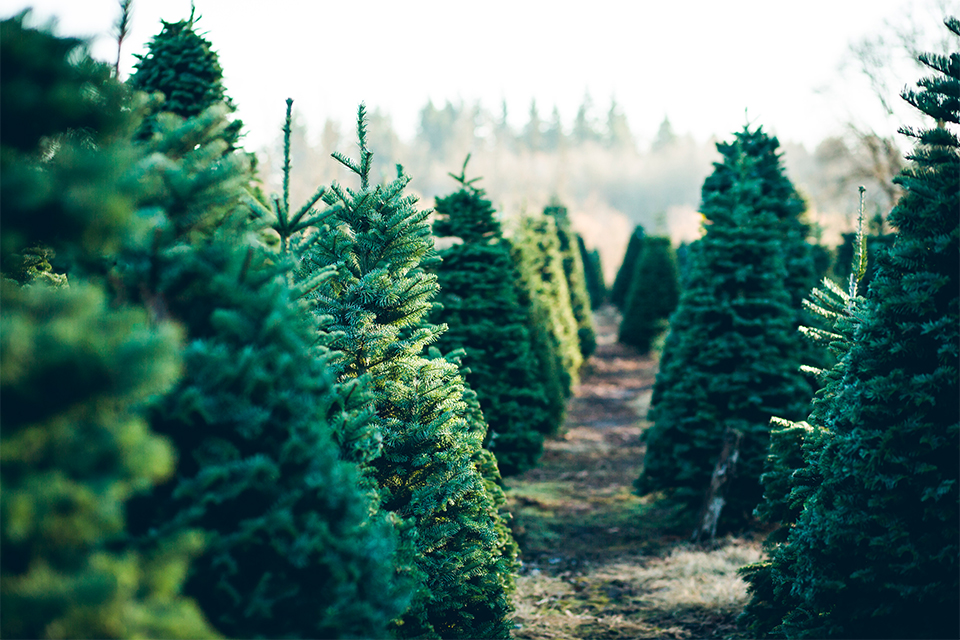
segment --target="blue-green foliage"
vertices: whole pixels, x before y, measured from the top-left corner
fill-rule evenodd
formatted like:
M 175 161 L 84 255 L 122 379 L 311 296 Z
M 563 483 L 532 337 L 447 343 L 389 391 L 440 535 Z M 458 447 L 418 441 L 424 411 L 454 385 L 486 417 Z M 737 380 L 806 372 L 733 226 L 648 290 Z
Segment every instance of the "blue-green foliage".
M 503 498 L 490 492 L 499 477 L 481 448 L 487 426 L 467 407 L 463 382 L 455 359 L 423 353 L 443 329 L 426 322 L 438 288 L 436 276 L 425 273 L 422 264 L 436 256 L 428 222 L 429 210 L 416 209 L 416 198 L 403 194 L 410 179 L 398 169 L 398 178 L 382 186 L 369 183 L 372 154 L 366 147 L 365 110 L 361 105 L 358 121 L 360 160 L 333 154 L 360 178 L 359 190 L 333 184 L 324 197 L 328 215 L 308 245 L 301 273 L 305 279 L 332 267 L 336 275 L 316 284 L 312 298 L 317 313 L 331 318 L 332 346 L 338 353 L 334 363 L 340 379 L 368 378 L 373 389 L 378 431 L 367 452 L 379 445 L 379 452 L 363 455 L 367 473 L 381 489 L 383 508 L 414 524 L 404 535 L 416 548 L 415 570 L 425 579 L 410 608 L 394 629 L 402 637 L 479 638 L 509 636 L 511 607 L 508 596 L 512 586 L 516 551 L 498 509 Z M 356 447 L 344 452 L 358 457 Z
M 619 342 L 635 346 L 641 353 L 648 354 L 654 342 L 668 327 L 668 321 L 678 302 L 679 296 L 679 279 L 676 257 L 669 238 L 663 237 L 646 237 L 631 280 L 630 290 L 623 308 L 623 313 L 618 336 Z
M 605 282 L 599 253 L 596 249 L 588 250 L 583 237 L 577 234 L 576 239 L 583 266 L 587 291 L 590 299 L 590 307 L 595 310 L 604 304 L 607 298 L 607 287 Z
M 155 550 L 140 550 L 127 539 L 124 506 L 130 497 L 165 480 L 173 473 L 176 454 L 168 441 L 150 430 L 143 416 L 146 401 L 169 390 L 181 374 L 181 333 L 172 323 L 151 317 L 141 305 L 109 300 L 109 287 L 95 267 L 123 245 L 142 239 L 134 209 L 137 186 L 125 180 L 125 170 L 137 155 L 124 134 L 131 129 L 130 112 L 121 109 L 127 95 L 105 67 L 93 62 L 79 41 L 24 27 L 24 14 L 0 23 L 2 142 L 0 149 L 0 197 L 3 201 L 5 266 L 0 319 L 0 411 L 3 427 L 0 445 L 0 536 L 4 555 L 0 579 L 0 635 L 7 638 L 76 637 L 214 637 L 195 603 L 180 594 L 187 565 L 204 545 L 197 532 L 181 531 Z M 71 275 L 52 271 L 52 258 Z
M 763 514 L 785 525 L 770 546 L 770 561 L 743 569 L 753 597 L 742 619 L 755 634 L 805 638 L 943 638 L 960 636 L 956 605 L 960 597 L 960 544 L 956 534 L 960 514 L 960 409 L 957 404 L 960 364 L 960 141 L 953 129 L 960 121 L 960 52 L 947 57 L 930 55 L 919 58 L 936 73 L 918 82 L 921 91 L 905 91 L 904 98 L 940 124 L 920 131 L 901 130 L 918 140 L 909 165 L 896 179 L 905 192 L 888 219 L 897 230 L 895 242 L 880 258 L 865 299 L 837 314 L 833 344 L 839 348 L 839 362 L 826 375 L 807 425 L 789 425 L 779 446 L 773 450 Z M 960 21 L 946 19 L 947 28 L 960 37 Z
M 610 292 L 610 302 L 618 308 L 622 308 L 626 302 L 637 263 L 642 252 L 643 242 L 645 234 L 642 226 L 637 225 L 629 239 L 624 257 L 619 268 Z

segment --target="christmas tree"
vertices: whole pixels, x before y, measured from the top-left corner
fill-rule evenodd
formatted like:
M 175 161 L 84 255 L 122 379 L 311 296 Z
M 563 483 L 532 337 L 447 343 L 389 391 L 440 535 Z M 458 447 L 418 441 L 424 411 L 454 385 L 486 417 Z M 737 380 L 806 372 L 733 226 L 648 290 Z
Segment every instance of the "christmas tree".
M 960 409 L 957 405 L 960 328 L 960 145 L 955 129 L 960 120 L 960 54 L 919 56 L 934 73 L 902 96 L 938 125 L 921 130 L 900 129 L 917 141 L 908 166 L 895 180 L 905 192 L 888 219 L 898 233 L 890 250 L 879 254 L 876 272 L 865 299 L 848 310 L 837 331 L 846 345 L 839 362 L 830 372 L 809 419 L 811 435 L 803 438 L 800 461 L 783 461 L 797 466 L 796 481 L 771 493 L 774 501 L 787 492 L 796 510 L 780 515 L 788 526 L 784 541 L 772 547 L 769 565 L 745 569 L 754 596 L 744 620 L 758 631 L 791 637 L 821 638 L 956 637 L 960 632 L 955 606 L 960 594 L 956 524 L 960 515 L 960 466 L 956 455 L 960 442 Z M 950 17 L 945 22 L 952 34 L 960 36 L 960 21 Z
M 166 637 L 191 638 L 216 636 L 193 601 L 180 595 L 185 570 L 204 544 L 197 532 L 181 531 L 152 553 L 138 549 L 127 539 L 124 506 L 130 498 L 172 475 L 176 457 L 170 442 L 148 429 L 143 409 L 151 397 L 166 392 L 180 376 L 181 333 L 171 322 L 151 320 L 143 306 L 109 301 L 107 284 L 94 267 L 124 244 L 143 240 L 134 210 L 137 187 L 125 179 L 124 168 L 138 157 L 125 135 L 131 128 L 125 90 L 110 78 L 109 68 L 93 61 L 80 41 L 24 27 L 25 13 L 0 23 L 0 113 L 0 196 L 4 204 L 3 250 L 14 273 L 4 272 L 0 321 L 0 419 L 3 425 L 0 449 L 0 535 L 4 559 L 0 576 L 0 633 L 5 637 Z M 50 258 L 71 274 L 55 273 Z
M 489 428 L 485 444 L 495 455 L 501 473 L 505 476 L 520 473 L 534 466 L 542 451 L 544 434 L 552 431 L 546 393 L 532 347 L 527 310 L 520 304 L 519 277 L 493 208 L 482 189 L 475 186 L 476 179 L 466 181 L 465 168 L 456 178 L 461 186 L 460 190 L 437 200 L 434 234 L 439 237 L 455 237 L 463 241 L 440 251 L 441 263 L 435 269 L 440 290 L 435 300 L 443 306 L 434 310 L 430 318 L 449 327 L 435 343 L 444 353 L 464 349 L 465 379 L 475 391 Z
M 576 235 L 573 231 L 567 208 L 557 203 L 544 208 L 544 215 L 553 218 L 556 224 L 557 235 L 570 297 L 570 305 L 577 324 L 577 332 L 580 351 L 584 362 L 596 349 L 596 335 L 593 325 L 590 299 L 587 289 L 585 271 L 576 239 Z
M 607 289 L 601 265 L 599 252 L 595 249 L 589 251 L 582 236 L 577 233 L 576 237 L 579 251 L 584 270 L 586 286 L 590 301 L 590 308 L 594 310 L 606 303 Z
M 435 259 L 435 251 L 428 221 L 430 210 L 417 210 L 416 199 L 403 193 L 410 179 L 398 168 L 399 177 L 385 185 L 371 185 L 369 178 L 372 154 L 366 147 L 366 114 L 362 104 L 358 116 L 359 161 L 338 153 L 334 156 L 361 179 L 357 191 L 334 183 L 324 197 L 329 214 L 305 253 L 302 274 L 305 279 L 332 268 L 336 274 L 318 283 L 314 295 L 315 312 L 333 319 L 330 329 L 335 335 L 336 370 L 342 380 L 366 377 L 371 381 L 382 450 L 366 462 L 367 471 L 381 489 L 383 508 L 413 523 L 408 533 L 417 550 L 416 567 L 425 577 L 424 586 L 394 630 L 402 637 L 480 638 L 509 636 L 511 607 L 508 596 L 512 586 L 516 550 L 502 521 L 498 496 L 491 492 L 491 471 L 481 446 L 487 429 L 475 412 L 469 411 L 463 382 L 455 359 L 423 354 L 426 347 L 437 339 L 443 328 L 425 322 L 438 288 L 436 276 L 425 272 L 423 262 Z
M 703 502 L 726 437 L 741 437 L 736 475 L 727 487 L 720 529 L 736 528 L 747 523 L 762 494 L 759 481 L 768 446 L 770 416 L 798 419 L 804 414 L 811 390 L 799 372 L 799 338 L 795 329 L 796 314 L 786 288 L 780 224 L 775 214 L 777 194 L 767 195 L 764 188 L 763 158 L 752 155 L 757 147 L 739 142 L 742 136 L 747 143 L 754 137 L 749 133 L 736 136 L 715 171 L 735 180 L 705 180 L 701 210 L 707 222 L 706 234 L 690 247 L 686 279 L 664 349 L 648 418 L 654 423 L 645 436 L 648 448 L 637 487 L 641 495 L 661 490 L 693 514 Z
M 667 329 L 669 317 L 677 305 L 679 294 L 678 272 L 675 255 L 668 237 L 646 237 L 640 259 L 637 261 L 619 330 L 619 342 L 635 346 L 643 355 L 649 352 L 655 339 Z
M 643 247 L 644 231 L 641 225 L 637 225 L 630 237 L 623 260 L 619 268 L 610 292 L 610 302 L 618 308 L 622 308 L 626 301 L 633 275 Z

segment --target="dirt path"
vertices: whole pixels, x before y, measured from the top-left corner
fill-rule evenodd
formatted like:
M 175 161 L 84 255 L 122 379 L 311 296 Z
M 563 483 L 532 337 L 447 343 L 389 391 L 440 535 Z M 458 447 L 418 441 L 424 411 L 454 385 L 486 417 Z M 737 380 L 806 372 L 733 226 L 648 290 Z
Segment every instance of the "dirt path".
M 570 404 L 565 434 L 547 443 L 539 467 L 507 481 L 515 535 L 521 547 L 524 563 L 515 600 L 519 628 L 514 632 L 517 639 L 738 638 L 735 620 L 745 598 L 744 584 L 735 576 L 736 568 L 759 559 L 758 542 L 728 538 L 708 550 L 686 544 L 686 531 L 676 528 L 676 518 L 653 501 L 632 495 L 632 483 L 639 474 L 643 450 L 639 435 L 649 424 L 644 420 L 657 370 L 656 361 L 616 342 L 617 314 L 606 307 L 595 314 L 599 347 L 585 368 L 581 384 Z

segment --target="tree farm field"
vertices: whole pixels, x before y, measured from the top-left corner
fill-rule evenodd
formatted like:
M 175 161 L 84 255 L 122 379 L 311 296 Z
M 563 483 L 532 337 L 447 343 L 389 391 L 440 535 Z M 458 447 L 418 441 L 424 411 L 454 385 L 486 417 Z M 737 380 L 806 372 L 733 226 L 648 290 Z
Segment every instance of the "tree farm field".
M 712 546 L 691 545 L 685 516 L 657 506 L 656 501 L 634 495 L 632 484 L 639 473 L 643 452 L 641 434 L 649 425 L 644 418 L 657 372 L 657 351 L 641 357 L 632 348 L 615 342 L 620 313 L 607 305 L 594 314 L 599 347 L 585 367 L 582 382 L 570 402 L 565 431 L 547 442 L 539 466 L 506 481 L 512 529 L 521 549 L 523 562 L 514 597 L 518 639 L 627 638 L 742 638 L 735 621 L 747 600 L 746 585 L 737 575 L 737 568 L 760 560 L 762 537 L 718 539 Z

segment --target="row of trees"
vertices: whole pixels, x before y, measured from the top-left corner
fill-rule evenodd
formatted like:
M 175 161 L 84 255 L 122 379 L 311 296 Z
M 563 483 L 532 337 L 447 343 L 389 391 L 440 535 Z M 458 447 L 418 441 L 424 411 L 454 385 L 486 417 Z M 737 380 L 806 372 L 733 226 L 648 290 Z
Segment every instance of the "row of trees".
M 25 14 L 2 22 L 2 104 L 3 291 L 2 372 L 2 634 L 6 636 L 161 637 L 508 637 L 512 626 L 510 599 L 518 551 L 507 526 L 500 472 L 517 473 L 535 464 L 545 436 L 557 432 L 580 366 L 594 347 L 581 245 L 560 205 L 524 219 L 511 242 L 505 239 L 485 194 L 461 173 L 459 191 L 438 200 L 436 223 L 407 191 L 409 176 L 374 184 L 363 106 L 358 117 L 359 158 L 335 155 L 359 185 L 321 187 L 299 208 L 290 207 L 289 189 L 267 201 L 254 180 L 250 155 L 237 148 L 239 123 L 231 119 L 216 55 L 190 20 L 164 24 L 126 86 L 88 56 L 81 42 L 25 27 Z M 460 239 L 437 254 L 433 235 Z M 284 186 L 292 173 L 287 152 Z M 149 98 L 131 88 L 166 95 Z
M 846 260 L 846 291 L 829 279 L 812 288 L 826 268 L 802 218 L 803 203 L 782 170 L 777 140 L 747 126 L 718 148 L 722 156 L 703 186 L 704 235 L 685 250 L 681 292 L 663 350 L 650 410 L 643 470 L 635 485 L 641 494 L 658 494 L 699 516 L 697 533 L 736 530 L 762 522 L 780 527 L 767 539 L 768 560 L 742 569 L 753 597 L 741 619 L 755 637 L 957 637 L 957 621 L 960 496 L 960 413 L 956 393 L 960 380 L 960 142 L 954 129 L 960 122 L 960 53 L 921 56 L 934 73 L 902 96 L 937 124 L 924 130 L 903 129 L 917 144 L 896 182 L 904 194 L 888 218 L 896 233 L 887 235 L 877 223 L 871 242 L 862 231 L 841 247 L 839 260 Z M 620 340 L 648 348 L 633 306 L 643 290 L 662 285 L 665 257 L 652 264 L 658 243 L 636 230 L 611 296 L 625 310 Z M 960 22 L 948 17 L 947 28 L 960 37 Z

